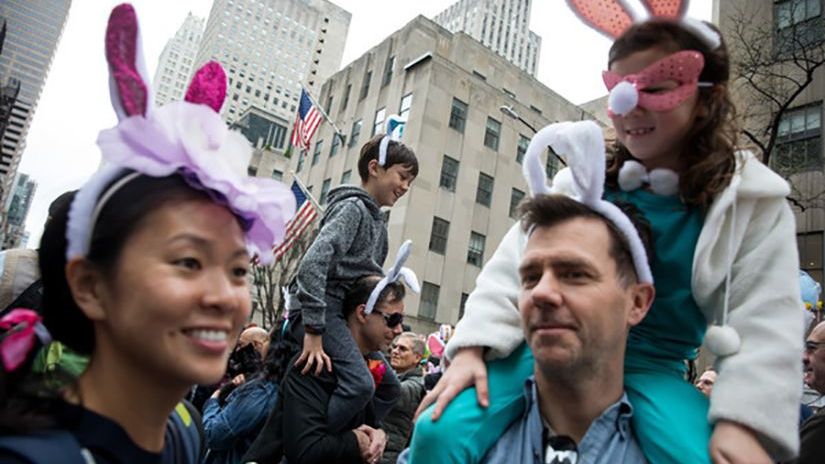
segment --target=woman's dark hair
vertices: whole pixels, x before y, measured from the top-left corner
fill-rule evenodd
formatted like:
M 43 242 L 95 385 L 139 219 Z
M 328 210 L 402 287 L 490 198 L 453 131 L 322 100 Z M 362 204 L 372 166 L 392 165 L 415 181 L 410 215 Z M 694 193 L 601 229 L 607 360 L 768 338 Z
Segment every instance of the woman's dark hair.
M 418 160 L 413 150 L 406 145 L 397 141 L 391 140 L 388 145 L 387 150 L 387 157 L 383 168 L 388 169 L 394 165 L 399 164 L 406 168 L 410 169 L 412 176 L 417 177 L 419 170 Z M 385 135 L 381 134 L 374 137 L 362 146 L 358 162 L 358 170 L 361 181 L 366 182 L 369 176 L 368 165 L 371 160 L 377 160 L 379 157 L 380 143 Z
M 730 61 L 724 41 L 716 49 L 712 49 L 696 35 L 674 21 L 652 20 L 633 25 L 615 41 L 609 52 L 608 66 L 636 52 L 656 48 L 673 53 L 683 50 L 695 50 L 703 54 L 705 65 L 698 80 L 713 83 L 712 87 L 699 87 L 697 108 L 703 108 L 704 112 L 697 116 L 684 144 L 685 150 L 681 153 L 686 167 L 680 174 L 679 191 L 681 198 L 687 205 L 707 209 L 717 195 L 728 186 L 735 170 L 735 149 L 737 132 L 735 124 L 735 109 L 729 94 Z M 625 161 L 634 157 L 617 139 L 611 149 L 612 158 L 607 164 L 607 185 L 616 189 L 618 172 Z M 707 24 L 717 32 L 715 26 Z
M 185 199 L 209 198 L 206 193 L 192 188 L 178 174 L 161 178 L 140 176 L 128 182 L 109 199 L 102 209 L 95 224 L 88 254 L 85 258 L 107 275 L 113 276 L 121 253 L 130 236 L 137 230 L 146 216 L 167 202 Z M 39 262 L 43 287 L 43 312 L 44 322 L 54 338 L 80 354 L 90 355 L 94 348 L 94 333 L 92 323 L 75 303 L 65 276 L 67 243 L 66 228 L 71 201 L 65 201 L 57 207 L 45 227 L 39 249 Z

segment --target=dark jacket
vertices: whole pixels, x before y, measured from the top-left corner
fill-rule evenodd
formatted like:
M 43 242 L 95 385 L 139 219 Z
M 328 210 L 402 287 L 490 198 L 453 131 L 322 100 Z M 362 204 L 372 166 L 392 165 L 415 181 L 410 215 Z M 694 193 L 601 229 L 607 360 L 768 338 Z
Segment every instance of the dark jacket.
M 343 300 L 349 285 L 359 277 L 372 274 L 383 275 L 382 268 L 388 252 L 387 229 L 380 208 L 373 198 L 362 188 L 345 185 L 331 190 L 328 195 L 329 203 L 322 219 L 320 231 L 301 261 L 296 276 L 296 292 L 305 325 L 320 331 L 324 327 L 327 294 L 337 300 Z
M 818 464 L 825 461 L 825 407 L 805 421 L 800 430 L 801 443 L 799 456 L 796 461 L 791 461 L 796 464 Z
M 383 428 L 387 435 L 388 442 L 381 462 L 385 464 L 394 464 L 400 452 L 408 445 L 413 423 L 414 414 L 426 392 L 421 368 L 419 367 L 399 375 L 401 390 L 400 397 L 397 404 L 389 413 L 383 422 Z
M 274 406 L 278 391 L 278 385 L 267 379 L 258 378 L 240 386 L 227 397 L 225 404 L 221 406 L 217 398 L 211 398 L 205 403 L 203 415 L 207 456 L 204 462 L 208 464 L 236 464 L 249 447 L 262 428 L 265 420 Z
M 360 464 L 362 460 L 356 437 L 352 430 L 363 424 L 376 426 L 371 401 L 365 410 L 358 412 L 342 432 L 331 432 L 327 426 L 327 406 L 336 384 L 334 375 L 324 370 L 320 376 L 310 374 L 304 375 L 297 369 L 290 365 L 280 390 L 275 406 L 261 432 L 240 462 L 254 461 L 260 464 L 272 464 L 281 463 L 283 459 L 290 464 L 333 463 L 345 464 L 349 463 Z

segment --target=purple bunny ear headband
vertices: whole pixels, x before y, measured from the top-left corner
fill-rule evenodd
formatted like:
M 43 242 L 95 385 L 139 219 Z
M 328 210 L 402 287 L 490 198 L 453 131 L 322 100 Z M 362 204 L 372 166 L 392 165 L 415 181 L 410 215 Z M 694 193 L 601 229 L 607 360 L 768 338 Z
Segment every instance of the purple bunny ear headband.
M 641 282 L 654 283 L 645 248 L 637 230 L 625 213 L 613 204 L 602 199 L 605 176 L 605 150 L 602 129 L 592 121 L 554 123 L 536 132 L 527 149 L 523 166 L 523 172 L 529 186 L 532 196 L 551 193 L 547 183 L 546 172 L 540 158 L 549 145 L 557 152 L 566 154 L 567 163 L 572 177 L 576 200 L 588 206 L 610 220 L 622 233 L 628 242 L 637 276 Z
M 97 216 L 116 191 L 138 176 L 163 177 L 179 173 L 192 187 L 205 191 L 218 202 L 228 207 L 243 222 L 248 250 L 265 263 L 272 260 L 272 247 L 283 238 L 285 223 L 295 212 L 294 197 L 286 186 L 276 181 L 249 177 L 246 172 L 252 150 L 248 142 L 239 134 L 228 130 L 218 113 L 226 96 L 226 75 L 218 62 L 209 62 L 197 71 L 186 93 L 185 101 L 171 103 L 157 109 L 152 109 L 150 87 L 143 63 L 139 29 L 134 8 L 128 4 L 122 4 L 112 9 L 106 33 L 106 54 L 110 72 L 110 97 L 120 122 L 113 128 L 101 131 L 97 140 L 105 163 L 81 188 L 71 205 L 67 230 L 67 260 L 87 255 Z
M 396 282 L 402 278 L 407 285 L 414 293 L 420 293 L 420 287 L 415 273 L 410 269 L 403 266 L 409 256 L 411 251 L 412 241 L 408 240 L 403 243 L 399 249 L 395 262 L 384 278 L 381 279 L 371 293 L 366 304 L 365 313 L 370 314 L 374 309 L 379 297 L 388 284 Z

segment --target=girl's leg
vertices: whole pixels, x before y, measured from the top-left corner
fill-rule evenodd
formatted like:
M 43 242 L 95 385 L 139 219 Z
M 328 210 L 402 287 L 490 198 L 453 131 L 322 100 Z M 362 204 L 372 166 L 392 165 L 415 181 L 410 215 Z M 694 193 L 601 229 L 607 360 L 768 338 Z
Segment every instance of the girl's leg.
M 707 419 L 709 403 L 706 397 L 694 387 L 676 374 L 645 369 L 625 371 L 625 386 L 628 397 L 633 407 L 633 421 L 634 432 L 640 446 L 650 464 L 657 464 L 661 463 L 710 464 L 709 445 L 712 429 Z
M 457 395 L 436 423 L 431 420 L 432 406 L 423 412 L 416 423 L 411 440 L 409 462 L 413 464 L 442 463 L 454 463 L 459 464 L 478 463 L 501 436 L 511 423 L 524 412 L 524 381 L 533 374 L 533 357 L 526 343 L 522 343 L 509 357 L 487 363 L 490 405 L 486 408 L 482 408 L 478 405 L 475 388 L 470 388 Z

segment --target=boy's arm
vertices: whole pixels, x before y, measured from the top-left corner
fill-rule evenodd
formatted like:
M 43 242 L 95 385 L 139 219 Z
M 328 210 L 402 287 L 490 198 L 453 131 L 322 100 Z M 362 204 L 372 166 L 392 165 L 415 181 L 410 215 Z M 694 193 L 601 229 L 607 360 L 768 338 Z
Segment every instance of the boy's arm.
M 518 306 L 518 297 L 520 289 L 518 269 L 526 242 L 526 237 L 517 221 L 508 231 L 491 258 L 484 266 L 476 280 L 476 286 L 468 298 L 464 317 L 458 323 L 453 336 L 446 345 L 446 354 L 449 359 L 453 358 L 460 348 L 475 346 L 489 347 L 488 358 L 502 358 L 508 356 L 523 340 L 523 334 Z
M 297 296 L 300 302 L 303 321 L 304 325 L 320 333 L 325 328 L 326 291 L 329 268 L 335 265 L 338 257 L 347 253 L 357 233 L 362 216 L 359 206 L 352 201 L 342 205 L 336 211 L 325 218 L 325 222 L 314 241 L 307 251 L 300 263 L 296 276 L 297 290 Z

